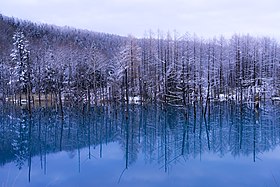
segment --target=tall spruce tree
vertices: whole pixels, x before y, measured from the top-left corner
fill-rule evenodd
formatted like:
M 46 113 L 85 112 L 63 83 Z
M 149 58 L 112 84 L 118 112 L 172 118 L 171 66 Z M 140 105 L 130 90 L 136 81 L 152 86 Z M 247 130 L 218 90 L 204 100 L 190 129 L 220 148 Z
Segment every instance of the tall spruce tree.
M 18 92 L 20 95 L 20 103 L 21 105 L 22 93 L 25 93 L 28 101 L 29 110 L 30 108 L 30 103 L 31 83 L 31 73 L 30 56 L 30 52 L 28 48 L 28 41 L 25 37 L 24 33 L 22 31 L 18 30 L 14 33 L 13 38 L 13 47 L 11 55 L 12 58 L 13 78 L 12 78 L 15 88 L 18 88 L 18 90 L 15 90 L 17 95 Z

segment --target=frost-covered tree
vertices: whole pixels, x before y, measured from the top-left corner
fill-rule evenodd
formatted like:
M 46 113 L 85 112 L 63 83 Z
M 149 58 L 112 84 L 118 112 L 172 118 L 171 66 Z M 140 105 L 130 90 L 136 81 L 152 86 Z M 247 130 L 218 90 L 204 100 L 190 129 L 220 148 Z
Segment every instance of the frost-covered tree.
M 9 70 L 9 66 L 3 62 L 5 61 L 0 59 L 0 100 L 2 99 L 4 102 L 7 95 L 8 97 L 9 93 L 9 88 L 8 88 L 10 77 Z
M 96 45 L 96 44 L 92 43 L 89 49 L 88 56 L 87 58 L 86 56 L 88 66 L 87 75 L 86 79 L 87 79 L 88 84 L 87 85 L 87 96 L 88 102 L 90 105 L 91 99 L 91 94 L 89 93 L 93 92 L 94 99 L 94 103 L 97 103 L 98 98 L 98 94 L 100 99 L 102 98 L 101 96 L 103 96 L 102 100 L 108 100 L 107 95 L 108 97 L 108 93 L 105 93 L 104 89 L 107 89 L 107 76 L 109 69 L 108 67 L 109 65 L 104 54 L 100 51 Z
M 159 31 L 155 35 L 151 30 L 142 39 L 79 30 L 66 27 L 62 28 L 48 25 L 39 25 L 26 21 L 0 16 L 0 67 L 1 91 L 10 99 L 12 95 L 21 98 L 32 91 L 35 97 L 44 93 L 48 96 L 52 96 L 52 103 L 60 104 L 64 101 L 87 101 L 88 105 L 100 103 L 104 101 L 127 101 L 132 98 L 138 97 L 145 102 L 153 101 L 179 105 L 193 105 L 198 101 L 204 104 L 213 100 L 230 99 L 240 102 L 245 101 L 254 101 L 254 96 L 259 94 L 261 99 L 280 96 L 280 80 L 279 76 L 280 64 L 280 53 L 279 42 L 268 37 L 252 37 L 248 35 L 235 35 L 228 39 L 221 37 L 207 40 L 187 34 L 181 36 L 177 33 L 166 33 Z M 23 33 L 28 37 L 27 41 Z
M 121 89 L 123 85 L 123 82 L 125 74 L 126 64 L 117 57 L 116 57 L 111 61 L 110 62 L 108 68 L 108 84 L 111 94 L 111 100 L 115 102 L 123 98 L 123 90 Z
M 21 93 L 25 93 L 28 98 L 29 105 L 30 103 L 30 96 L 32 87 L 31 86 L 31 76 L 32 72 L 31 65 L 30 56 L 30 52 L 28 48 L 29 43 L 24 34 L 22 31 L 19 30 L 14 33 L 13 38 L 13 47 L 11 55 L 13 64 L 14 71 L 13 72 L 13 78 L 12 80 L 14 84 L 14 86 L 19 87 L 20 99 L 20 103 L 21 101 Z
M 128 97 L 135 97 L 140 95 L 140 89 L 141 80 L 139 68 L 140 68 L 141 60 L 141 49 L 137 43 L 137 40 L 131 36 L 130 36 L 128 41 L 126 45 L 122 48 L 119 54 L 118 60 L 121 61 L 118 63 L 122 64 L 122 67 L 124 67 L 124 72 L 123 89 L 124 87 L 126 94 L 125 92 L 126 97 L 125 98 L 128 102 Z
M 11 54 L 12 60 L 14 64 L 13 64 L 15 68 L 15 75 L 17 80 L 16 80 L 19 84 L 21 90 L 27 89 L 26 88 L 27 84 L 30 73 L 29 55 L 30 51 L 28 49 L 28 42 L 24 35 L 22 31 L 17 31 L 14 33 L 13 40 L 13 45 L 14 47 Z

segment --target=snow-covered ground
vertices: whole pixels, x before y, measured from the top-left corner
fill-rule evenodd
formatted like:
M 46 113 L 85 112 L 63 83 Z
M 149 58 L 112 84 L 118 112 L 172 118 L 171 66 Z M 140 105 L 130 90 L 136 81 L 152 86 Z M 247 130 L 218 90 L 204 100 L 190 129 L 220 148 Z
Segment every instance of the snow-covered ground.
M 278 96 L 272 96 L 271 99 L 273 101 L 280 101 L 280 97 Z
M 141 104 L 141 100 L 140 96 L 133 96 L 135 97 L 130 96 L 129 99 L 129 103 L 132 104 Z

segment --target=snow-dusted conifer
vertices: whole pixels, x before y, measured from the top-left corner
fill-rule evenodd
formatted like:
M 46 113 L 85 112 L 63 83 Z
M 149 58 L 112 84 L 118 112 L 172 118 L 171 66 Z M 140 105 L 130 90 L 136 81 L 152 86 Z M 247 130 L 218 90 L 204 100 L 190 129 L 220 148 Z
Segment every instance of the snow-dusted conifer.
M 16 79 L 15 82 L 19 84 L 21 91 L 25 90 L 27 86 L 28 81 L 30 74 L 29 54 L 30 52 L 28 49 L 28 42 L 26 38 L 25 37 L 23 32 L 18 30 L 18 31 L 15 32 L 13 38 L 13 47 L 11 55 L 14 69 L 14 75 Z

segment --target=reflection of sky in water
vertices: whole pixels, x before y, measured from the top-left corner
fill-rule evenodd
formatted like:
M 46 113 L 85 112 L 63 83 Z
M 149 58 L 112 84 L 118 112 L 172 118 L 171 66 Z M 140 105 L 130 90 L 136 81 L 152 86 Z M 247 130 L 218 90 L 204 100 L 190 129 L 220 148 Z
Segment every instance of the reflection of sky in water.
M 88 149 L 84 148 L 80 150 L 80 162 L 78 151 L 70 152 L 64 151 L 47 155 L 47 166 L 45 175 L 40 163 L 40 158 L 37 156 L 32 159 L 31 183 L 28 183 L 28 167 L 24 167 L 22 170 L 18 170 L 14 163 L 5 164 L 5 167 L 0 168 L 0 180 L 2 186 L 128 186 L 133 186 L 137 187 L 148 186 L 159 186 L 163 187 L 176 186 L 266 186 L 277 186 L 280 182 L 280 157 L 276 157 L 280 151 L 280 146 L 272 152 L 267 152 L 260 155 L 256 162 L 253 162 L 252 155 L 245 157 L 242 156 L 234 158 L 227 154 L 223 158 L 211 153 L 205 153 L 199 158 L 191 158 L 186 161 L 182 158 L 171 166 L 167 172 L 156 162 L 145 162 L 141 153 L 139 159 L 120 175 L 125 167 L 125 161 L 123 154 L 117 143 L 111 143 L 103 146 L 103 151 L 102 158 L 99 158 L 99 148 L 92 149 L 92 157 L 88 160 Z

